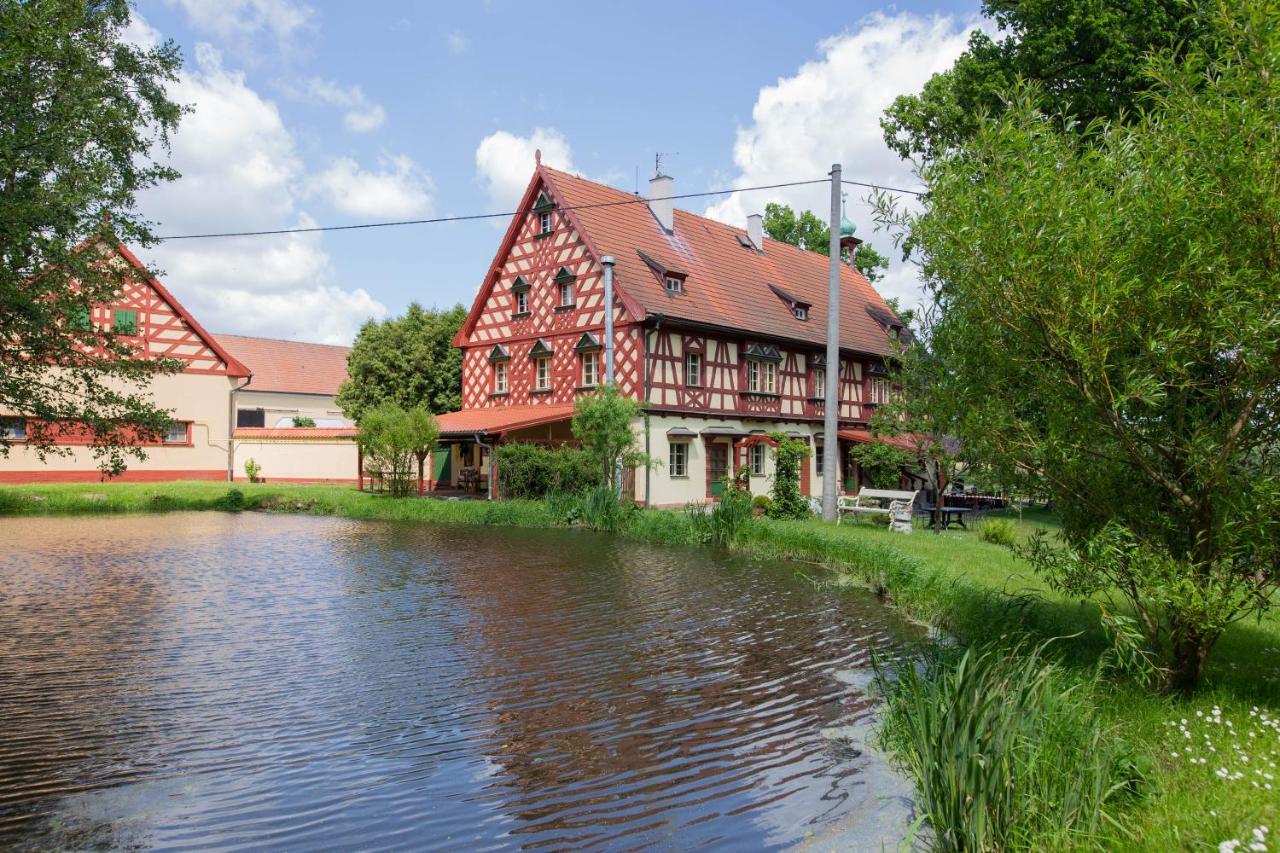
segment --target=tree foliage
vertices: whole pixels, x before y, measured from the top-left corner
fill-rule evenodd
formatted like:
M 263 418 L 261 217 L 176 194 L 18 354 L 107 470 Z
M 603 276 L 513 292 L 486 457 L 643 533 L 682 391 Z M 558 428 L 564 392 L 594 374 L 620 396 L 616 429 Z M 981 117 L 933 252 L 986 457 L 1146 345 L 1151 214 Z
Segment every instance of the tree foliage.
M 1167 664 L 1167 687 L 1187 691 L 1199 683 L 1206 658 L 1227 624 L 1270 608 L 1280 577 L 1280 240 L 1280 76 L 1280 12 L 1273 3 L 1249 2 L 1217 19 L 1214 52 L 1158 57 L 1148 65 L 1148 109 L 1132 121 L 1063 127 L 1039 110 L 1043 90 L 1021 90 L 1003 117 L 980 124 L 969 143 L 923 169 L 930 193 L 922 213 L 890 215 L 908 229 L 937 312 L 926 333 L 943 364 L 938 392 L 954 401 L 960 438 L 1008 482 L 1023 476 L 1046 488 L 1062 514 L 1066 549 L 1037 548 L 1037 564 L 1055 586 L 1073 595 L 1117 595 L 1136 614 L 1150 648 Z
M 811 211 L 805 210 L 798 214 L 789 206 L 770 202 L 766 204 L 764 219 L 764 231 L 773 239 L 825 256 L 830 254 L 830 227 L 827 223 Z M 889 264 L 888 259 L 864 241 L 858 248 L 854 258 L 854 264 L 872 284 L 882 278 Z
M 89 323 L 91 305 L 112 303 L 128 281 L 140 273 L 113 253 L 118 244 L 151 246 L 155 237 L 135 208 L 136 192 L 178 176 L 152 156 L 166 151 L 183 109 L 166 96 L 165 86 L 176 80 L 181 56 L 171 40 L 151 49 L 128 44 L 120 36 L 131 15 L 126 0 L 81 0 L 77 2 L 23 2 L 0 0 L 0 203 L 0 412 L 28 417 L 27 442 L 41 457 L 69 452 L 55 442 L 60 431 L 74 428 L 78 440 L 90 444 L 105 473 L 120 473 L 129 457 L 146 458 L 137 441 L 158 438 L 169 416 L 156 408 L 147 389 L 153 375 L 178 369 L 174 361 L 139 358 L 132 337 Z M 7 455 L 10 445 L 0 436 L 0 455 Z
M 581 396 L 576 400 L 571 426 L 574 436 L 581 442 L 584 449 L 596 461 L 596 470 L 602 473 L 602 481 L 617 490 L 617 471 L 620 463 L 623 468 L 647 463 L 647 457 L 638 450 L 638 437 L 633 429 L 634 420 L 640 415 L 640 407 L 637 401 L 620 393 L 615 386 L 605 386 L 592 393 Z
M 800 487 L 800 467 L 811 454 L 806 443 L 782 433 L 775 433 L 771 437 L 776 443 L 774 450 L 775 469 L 770 492 L 770 500 L 764 512 L 769 518 L 800 519 L 809 517 L 811 513 L 808 499 L 802 494 Z
M 361 327 L 348 360 L 348 375 L 338 393 L 337 402 L 347 416 L 358 421 L 365 412 L 385 402 L 392 402 L 405 409 L 421 406 L 436 414 L 455 411 L 461 407 L 461 350 L 452 346 L 452 341 L 468 314 L 461 304 L 446 310 L 428 310 L 412 302 L 403 316 L 381 321 L 369 320 Z
M 898 96 L 881 120 L 887 144 L 905 158 L 934 159 L 963 145 L 976 134 L 984 116 L 998 116 L 1006 109 L 1006 94 L 1020 81 L 1036 84 L 1034 102 L 1055 118 L 1086 123 L 1096 119 L 1113 120 L 1135 115 L 1154 82 L 1145 72 L 1144 60 L 1149 52 L 1174 48 L 1183 53 L 1207 42 L 1206 5 L 1198 0 L 1131 0 L 1122 4 L 1092 0 L 984 0 L 982 11 L 999 28 L 995 38 L 976 30 L 971 33 L 967 49 L 948 70 L 930 77 L 919 94 Z
M 907 451 L 884 440 L 878 439 L 874 441 L 852 445 L 848 455 L 858 466 L 863 479 L 873 488 L 896 488 L 901 478 L 903 468 L 912 462 L 912 456 Z
M 418 406 L 407 410 L 391 402 L 384 402 L 364 412 L 358 423 L 359 431 L 358 441 L 364 456 L 364 468 L 371 476 L 382 481 L 384 487 L 394 495 L 403 496 L 412 493 L 416 487 L 415 470 L 418 482 L 423 478 L 425 461 L 434 448 L 439 435 L 439 429 L 433 416 L 424 406 Z

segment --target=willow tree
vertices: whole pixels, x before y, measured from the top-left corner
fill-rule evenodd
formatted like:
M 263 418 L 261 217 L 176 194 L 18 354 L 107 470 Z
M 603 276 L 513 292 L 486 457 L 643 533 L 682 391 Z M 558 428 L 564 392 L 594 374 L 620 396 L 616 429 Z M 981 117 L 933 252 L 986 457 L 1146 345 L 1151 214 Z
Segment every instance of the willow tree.
M 1227 625 L 1271 607 L 1280 577 L 1280 235 L 1280 13 L 1274 3 L 1250 2 L 1218 20 L 1213 54 L 1194 53 L 1184 61 L 1156 57 L 1146 65 L 1152 93 L 1139 117 L 1081 128 L 1040 112 L 1037 92 L 1017 92 L 1000 118 L 983 122 L 970 141 L 921 169 L 930 192 L 920 213 L 885 212 L 907 230 L 935 304 L 926 336 L 944 365 L 935 390 L 958 414 L 956 429 L 968 452 L 996 465 L 1004 478 L 1027 477 L 1049 492 L 1063 516 L 1064 543 L 1035 549 L 1035 564 L 1058 590 L 1101 599 L 1114 618 L 1134 621 L 1168 688 L 1188 692 L 1201 681 L 1206 659 Z
M 69 452 L 57 442 L 58 427 L 70 423 L 92 444 L 105 472 L 119 473 L 129 456 L 145 458 L 137 439 L 157 436 L 169 418 L 153 404 L 147 387 L 155 373 L 175 370 L 178 362 L 139 358 L 129 332 L 99 328 L 90 321 L 92 305 L 112 302 L 136 270 L 113 255 L 117 243 L 147 246 L 155 241 L 149 224 L 136 210 L 136 193 L 150 186 L 176 178 L 178 174 L 152 156 L 164 153 L 183 109 L 168 99 L 165 86 L 176 80 L 181 58 L 173 42 L 143 48 L 124 40 L 130 12 L 127 0 L 49 0 L 45 2 L 0 1 L 0 266 L 0 414 L 27 417 L 26 443 L 40 455 Z M 10 449 L 0 430 L 0 456 Z

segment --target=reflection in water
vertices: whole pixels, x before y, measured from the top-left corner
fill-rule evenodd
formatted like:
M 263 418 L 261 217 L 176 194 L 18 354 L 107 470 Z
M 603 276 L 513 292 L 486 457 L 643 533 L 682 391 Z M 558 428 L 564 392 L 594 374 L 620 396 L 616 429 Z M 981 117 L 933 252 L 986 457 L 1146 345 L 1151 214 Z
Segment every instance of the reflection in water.
M 178 514 L 108 519 L 6 519 L 0 525 L 0 847 L 384 848 L 771 847 L 794 843 L 867 807 L 860 761 L 821 737 L 821 727 L 867 716 L 868 702 L 832 674 L 867 665 L 870 649 L 892 650 L 908 630 L 873 601 L 819 594 L 790 567 L 731 559 L 706 551 L 650 548 L 591 534 L 389 525 L 304 517 Z

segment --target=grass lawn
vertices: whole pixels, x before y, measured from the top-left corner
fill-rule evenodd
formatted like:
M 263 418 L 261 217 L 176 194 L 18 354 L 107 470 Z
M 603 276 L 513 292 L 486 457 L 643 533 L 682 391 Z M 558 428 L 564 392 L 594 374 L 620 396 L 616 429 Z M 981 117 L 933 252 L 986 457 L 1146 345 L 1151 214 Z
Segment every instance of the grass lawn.
M 1274 615 L 1232 627 L 1210 658 L 1204 689 L 1190 701 L 1160 696 L 1125 681 L 1091 679 L 1105 646 L 1095 604 L 1069 600 L 1049 590 L 1010 549 L 981 541 L 976 531 L 894 533 L 864 520 L 835 526 L 818 522 L 763 522 L 752 524 L 735 547 L 741 550 L 826 565 L 834 582 L 872 586 L 909 613 L 968 641 L 986 641 L 1016 630 L 1037 638 L 1064 637 L 1052 646 L 1065 664 L 1067 680 L 1076 679 L 1109 737 L 1123 740 L 1150 766 L 1139 796 L 1120 805 L 1119 824 L 1092 838 L 1046 837 L 1026 846 L 1161 850 L 1215 850 L 1222 841 L 1238 839 L 1247 851 L 1254 827 L 1268 827 L 1266 849 L 1280 849 L 1280 796 L 1280 722 L 1280 619 Z M 146 484 L 70 484 L 0 487 L 0 514 L 91 513 L 221 509 L 238 508 L 339 515 L 354 518 L 549 527 L 559 522 L 547 502 L 497 502 L 396 499 L 360 493 L 350 487 L 279 484 L 235 484 L 243 499 L 229 502 L 226 483 L 187 482 Z M 623 535 L 652 542 L 694 544 L 696 535 L 685 513 L 652 511 L 634 514 Z M 1054 529 L 1052 517 L 1029 512 L 1014 519 L 1023 538 L 1036 528 Z

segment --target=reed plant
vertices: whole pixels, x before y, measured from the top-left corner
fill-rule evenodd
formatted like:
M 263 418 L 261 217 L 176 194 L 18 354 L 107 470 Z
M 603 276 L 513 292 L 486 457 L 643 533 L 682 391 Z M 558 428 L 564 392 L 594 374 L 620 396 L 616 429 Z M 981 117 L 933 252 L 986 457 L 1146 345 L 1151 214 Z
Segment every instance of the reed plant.
M 1132 748 L 1096 715 L 1100 684 L 1045 659 L 1045 647 L 1004 642 L 961 650 L 938 646 L 927 652 L 924 662 L 906 663 L 880 673 L 880 686 L 886 698 L 881 737 L 916 780 L 918 809 L 929 822 L 935 848 L 947 851 L 982 851 L 1095 846 L 1104 836 L 1113 840 L 1126 834 L 1115 813 L 1139 792 L 1144 774 Z

